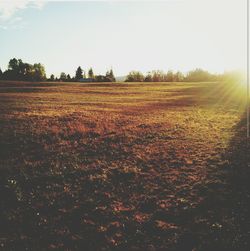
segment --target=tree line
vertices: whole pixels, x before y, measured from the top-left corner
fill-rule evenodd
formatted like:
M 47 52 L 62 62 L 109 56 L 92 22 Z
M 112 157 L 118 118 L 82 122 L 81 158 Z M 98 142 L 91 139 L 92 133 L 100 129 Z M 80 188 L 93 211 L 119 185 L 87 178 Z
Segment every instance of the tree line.
M 157 70 L 149 72 L 145 75 L 138 71 L 131 71 L 127 76 L 125 82 L 192 82 L 211 81 L 215 81 L 222 80 L 224 76 L 224 74 L 213 74 L 199 68 L 196 69 L 191 71 L 189 71 L 186 75 L 179 71 L 175 72 L 174 72 L 170 70 L 165 73 L 164 71 Z
M 105 75 L 95 75 L 92 68 L 89 69 L 87 73 L 79 66 L 76 70 L 75 76 L 71 77 L 70 74 L 66 74 L 65 72 L 61 72 L 59 78 L 55 77 L 55 75 L 53 74 L 51 74 L 50 78 L 46 79 L 49 81 L 58 81 L 69 82 L 73 81 L 92 82 L 115 82 L 116 80 L 114 76 L 113 71 L 112 69 L 108 71 L 107 71 Z
M 69 74 L 62 72 L 58 78 L 53 74 L 47 79 L 46 74 L 45 67 L 40 63 L 31 64 L 24 62 L 20 59 L 13 58 L 9 61 L 7 71 L 2 72 L 0 68 L 0 80 L 6 80 L 29 81 L 58 81 L 69 82 L 73 81 L 84 82 L 115 82 L 116 80 L 112 69 L 108 70 L 105 75 L 95 75 L 93 70 L 91 67 L 88 71 L 84 71 L 80 66 L 76 69 L 74 77 Z M 224 79 L 228 77 L 228 73 L 220 74 L 213 74 L 199 68 L 190 71 L 186 74 L 179 71 L 175 72 L 170 70 L 166 72 L 159 70 L 150 71 L 145 75 L 139 71 L 132 71 L 125 77 L 125 82 L 191 82 L 214 81 L 219 81 Z
M 46 74 L 45 67 L 40 63 L 31 64 L 24 62 L 20 59 L 13 58 L 9 61 L 8 66 L 6 71 L 2 72 L 0 68 L 0 80 L 4 80 L 27 81 L 62 81 L 67 82 L 74 81 L 97 82 L 115 82 L 116 80 L 112 69 L 108 70 L 105 75 L 95 75 L 92 68 L 89 69 L 87 73 L 79 66 L 76 70 L 75 76 L 69 76 L 71 75 L 64 72 L 62 72 L 58 78 L 53 74 L 47 79 Z

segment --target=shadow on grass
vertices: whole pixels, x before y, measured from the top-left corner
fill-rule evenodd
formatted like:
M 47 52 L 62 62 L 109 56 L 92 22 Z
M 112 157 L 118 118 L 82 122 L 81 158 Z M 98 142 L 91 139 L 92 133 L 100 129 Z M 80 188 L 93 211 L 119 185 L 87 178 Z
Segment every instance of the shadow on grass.
M 209 167 L 209 174 L 205 184 L 199 188 L 199 193 L 205 199 L 197 209 L 195 216 L 191 219 L 188 226 L 186 226 L 187 231 L 182 235 L 178 242 L 178 246 L 176 250 L 214 251 L 245 251 L 250 250 L 250 158 L 249 154 L 250 146 L 250 142 L 246 136 L 246 116 L 244 115 L 234 129 L 234 135 L 225 154 L 222 159 L 222 164 L 217 166 Z

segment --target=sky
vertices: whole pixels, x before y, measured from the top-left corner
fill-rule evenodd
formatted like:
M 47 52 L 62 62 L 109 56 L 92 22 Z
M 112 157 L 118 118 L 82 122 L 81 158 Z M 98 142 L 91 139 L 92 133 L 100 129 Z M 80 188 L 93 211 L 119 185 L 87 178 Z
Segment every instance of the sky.
M 186 72 L 196 68 L 202 68 L 209 71 L 218 73 L 230 70 L 246 70 L 246 0 L 176 0 L 154 1 L 56 1 L 0 0 L 0 69 L 6 70 L 9 59 L 14 57 L 30 63 L 40 62 L 44 65 L 48 76 L 53 73 L 57 75 L 64 72 L 74 75 L 76 68 L 80 66 L 86 70 L 93 66 L 94 73 L 103 74 L 112 67 L 116 76 L 126 75 L 130 70 L 138 70 L 144 73 L 159 69 L 165 71 L 170 70 Z

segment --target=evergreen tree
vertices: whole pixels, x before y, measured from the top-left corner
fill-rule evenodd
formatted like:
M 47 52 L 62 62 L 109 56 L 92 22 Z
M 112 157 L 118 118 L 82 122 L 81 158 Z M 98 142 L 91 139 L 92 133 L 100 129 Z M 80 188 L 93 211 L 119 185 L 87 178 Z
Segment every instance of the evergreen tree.
M 94 77 L 93 69 L 91 67 L 88 72 L 88 77 L 93 79 Z
M 114 76 L 112 68 L 111 70 L 106 72 L 106 77 L 107 81 L 113 82 L 117 81 L 116 80 Z
M 51 74 L 50 79 L 50 81 L 55 81 L 55 77 L 54 74 Z
M 71 79 L 70 74 L 67 74 L 67 81 L 71 81 Z
M 116 80 L 114 76 L 113 70 L 111 68 L 110 73 L 110 78 L 112 82 L 115 82 Z
M 76 81 L 78 81 L 83 78 L 83 71 L 81 67 L 79 66 L 76 71 L 76 73 L 75 77 Z

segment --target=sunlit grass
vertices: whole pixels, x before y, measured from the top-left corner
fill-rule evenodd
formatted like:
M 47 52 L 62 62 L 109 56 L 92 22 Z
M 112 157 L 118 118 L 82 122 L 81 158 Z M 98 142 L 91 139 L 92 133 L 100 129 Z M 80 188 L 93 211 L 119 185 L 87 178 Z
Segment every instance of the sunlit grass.
M 151 240 L 159 249 L 163 246 L 176 243 L 186 227 L 179 219 L 178 215 L 182 215 L 184 223 L 189 219 L 185 212 L 195 212 L 205 198 L 197 188 L 208 182 L 208 174 L 212 167 L 224 165 L 225 161 L 222 157 L 228 150 L 229 145 L 235 134 L 234 127 L 240 120 L 245 108 L 245 90 L 234 83 L 183 83 L 83 84 L 45 84 L 19 83 L 0 86 L 0 120 L 1 156 L 0 169 L 6 177 L 6 187 L 10 187 L 10 192 L 17 199 L 19 207 L 14 208 L 6 202 L 9 208 L 6 218 L 10 226 L 19 225 L 20 231 L 26 239 L 21 240 L 17 237 L 11 235 L 3 240 L 5 247 L 16 246 L 21 243 L 34 249 L 33 238 L 43 239 L 44 248 L 52 247 L 60 249 L 65 247 L 68 236 L 73 236 L 71 246 L 79 250 L 86 232 L 93 233 L 87 240 L 94 244 L 98 235 L 101 239 L 99 246 L 109 248 L 120 247 L 133 240 L 137 229 L 145 233 L 143 239 Z M 26 216 L 38 225 L 32 240 L 29 228 L 24 228 L 20 222 L 27 221 Z M 144 248 L 144 241 L 133 244 Z M 70 224 L 77 221 L 77 229 Z M 131 230 L 127 231 L 123 226 L 130 226 Z M 212 222 L 211 226 L 217 226 L 218 222 Z M 155 229 L 156 235 L 147 229 Z M 47 229 L 54 229 L 51 234 Z M 159 241 L 158 235 L 164 236 Z

